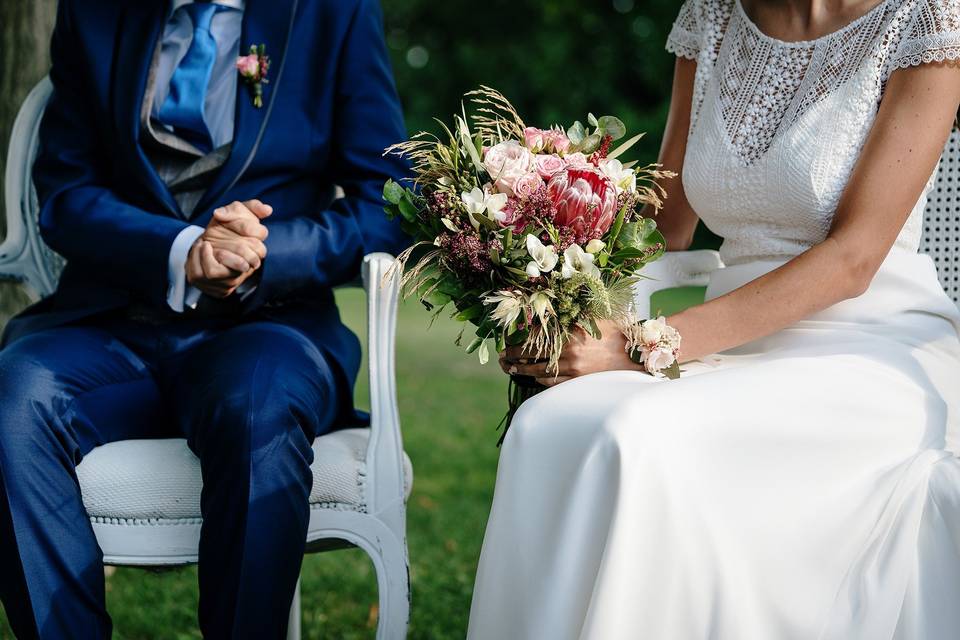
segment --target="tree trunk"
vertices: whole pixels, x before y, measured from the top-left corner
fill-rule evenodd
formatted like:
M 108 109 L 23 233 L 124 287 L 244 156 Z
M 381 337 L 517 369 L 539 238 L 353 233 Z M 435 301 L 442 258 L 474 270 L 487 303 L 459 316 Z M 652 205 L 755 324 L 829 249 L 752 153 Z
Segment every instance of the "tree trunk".
M 53 27 L 56 9 L 56 0 L 0 0 L 0 176 L 4 175 L 10 132 L 19 107 L 29 91 L 49 70 L 49 40 Z M 24 307 L 28 300 L 21 287 L 10 283 L 0 283 L 0 327 L 11 316 Z M 3 184 L 0 180 L 0 203 L 3 203 Z M 5 235 L 5 217 L 0 222 L 0 227 Z

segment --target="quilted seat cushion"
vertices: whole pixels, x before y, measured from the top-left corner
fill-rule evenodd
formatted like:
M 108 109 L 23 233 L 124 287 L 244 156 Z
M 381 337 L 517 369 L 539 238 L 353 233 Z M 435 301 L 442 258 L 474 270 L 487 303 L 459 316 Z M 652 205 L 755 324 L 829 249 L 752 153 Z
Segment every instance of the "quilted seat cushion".
M 87 455 L 77 469 L 84 504 L 90 517 L 125 519 L 191 519 L 200 517 L 200 492 L 202 484 L 199 461 L 189 449 L 184 439 L 119 441 L 98 447 Z M 311 505 L 330 504 L 364 510 L 365 455 L 369 436 L 369 429 L 346 429 L 317 438 L 314 443 L 313 485 L 310 497 Z M 405 491 L 408 496 L 412 480 L 412 465 L 404 453 Z

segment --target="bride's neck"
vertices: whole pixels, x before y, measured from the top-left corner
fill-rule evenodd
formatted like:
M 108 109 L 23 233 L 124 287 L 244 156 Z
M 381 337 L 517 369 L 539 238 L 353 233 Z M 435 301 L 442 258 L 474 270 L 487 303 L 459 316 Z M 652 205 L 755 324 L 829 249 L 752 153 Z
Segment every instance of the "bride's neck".
M 746 12 L 766 31 L 787 40 L 797 40 L 814 39 L 841 27 L 865 14 L 885 0 L 741 0 Z

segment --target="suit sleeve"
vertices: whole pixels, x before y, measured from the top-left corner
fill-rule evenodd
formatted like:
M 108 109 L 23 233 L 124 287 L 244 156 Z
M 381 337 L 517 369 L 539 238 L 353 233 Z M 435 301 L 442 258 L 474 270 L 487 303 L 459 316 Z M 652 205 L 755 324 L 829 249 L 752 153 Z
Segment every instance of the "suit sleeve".
M 268 253 L 263 265 L 260 285 L 250 299 L 254 304 L 342 284 L 357 277 L 362 257 L 367 253 L 381 251 L 396 254 L 409 243 L 396 221 L 388 221 L 383 211 L 382 188 L 387 179 L 401 180 L 409 174 L 408 164 L 394 156 L 383 157 L 385 148 L 406 138 L 403 116 L 393 79 L 383 33 L 382 16 L 377 0 L 361 0 L 351 22 L 340 58 L 334 120 L 334 147 L 331 162 L 334 182 L 344 189 L 345 197 L 335 201 L 329 209 L 305 214 L 288 220 L 267 223 L 270 233 L 266 242 Z
M 188 224 L 172 217 L 152 213 L 128 204 L 109 185 L 113 128 L 99 123 L 95 100 L 93 80 L 88 69 L 98 61 L 84 59 L 71 16 L 72 0 L 60 0 L 51 47 L 51 78 L 54 89 L 41 123 L 40 146 L 33 174 L 40 204 L 39 223 L 41 235 L 47 244 L 70 262 L 97 273 L 99 277 L 159 306 L 165 304 L 168 257 L 173 241 Z

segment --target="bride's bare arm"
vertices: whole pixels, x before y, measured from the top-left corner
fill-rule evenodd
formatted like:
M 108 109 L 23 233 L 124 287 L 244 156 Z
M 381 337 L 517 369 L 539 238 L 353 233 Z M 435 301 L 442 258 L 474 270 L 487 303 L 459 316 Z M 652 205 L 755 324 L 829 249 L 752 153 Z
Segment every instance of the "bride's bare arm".
M 667 242 L 668 249 L 674 252 L 689 249 L 699 219 L 687 200 L 682 187 L 682 174 L 691 116 L 696 68 L 696 62 L 682 58 L 677 58 L 675 69 L 670 109 L 664 133 L 659 159 L 664 168 L 676 172 L 677 177 L 665 185 L 669 192 L 669 197 L 665 200 L 663 208 L 656 217 L 657 223 Z M 653 217 L 653 211 L 645 211 L 644 216 Z
M 770 273 L 726 295 L 673 316 L 669 320 L 683 335 L 682 355 L 684 360 L 695 359 L 744 344 L 775 332 L 839 302 L 861 295 L 867 288 L 896 239 L 938 161 L 960 104 L 960 66 L 953 64 L 928 65 L 897 71 L 890 78 L 879 113 L 841 200 L 826 240 Z

